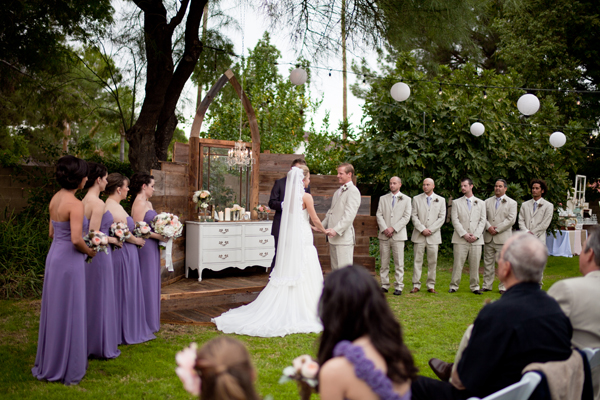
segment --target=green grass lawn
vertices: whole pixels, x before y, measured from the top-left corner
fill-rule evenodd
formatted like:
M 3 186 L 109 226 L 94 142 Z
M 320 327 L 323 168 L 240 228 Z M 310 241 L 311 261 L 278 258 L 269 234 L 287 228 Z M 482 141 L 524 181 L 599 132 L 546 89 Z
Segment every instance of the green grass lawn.
M 200 345 L 204 342 L 222 334 L 214 328 L 168 325 L 162 325 L 156 340 L 138 345 L 120 347 L 122 354 L 117 359 L 108 361 L 91 360 L 85 377 L 79 385 L 70 387 L 61 384 L 39 382 L 30 374 L 36 355 L 40 302 L 31 300 L 13 301 L 0 301 L 0 396 L 4 399 L 182 399 L 190 399 L 174 372 L 176 352 L 194 340 Z M 461 287 L 455 295 L 447 293 L 451 276 L 452 259 L 446 255 L 439 258 L 436 288 L 440 294 L 431 294 L 424 291 L 411 295 L 412 261 L 407 253 L 406 262 L 410 267 L 406 268 L 404 279 L 405 288 L 403 296 L 387 295 L 388 302 L 403 327 L 405 340 L 424 376 L 435 377 L 427 365 L 428 358 L 434 357 L 452 361 L 465 328 L 473 321 L 485 301 L 499 299 L 496 279 L 494 292 L 488 292 L 480 296 L 473 295 L 468 288 L 468 266 L 464 270 Z M 316 355 L 317 334 L 299 334 L 273 339 L 231 335 L 243 341 L 249 350 L 258 373 L 257 390 L 263 396 L 271 395 L 276 399 L 298 399 L 297 390 L 293 383 L 278 385 L 278 380 L 284 367 L 291 364 L 292 359 L 301 354 Z M 544 290 L 548 289 L 556 280 L 579 276 L 577 257 L 567 258 L 551 257 L 544 275 Z

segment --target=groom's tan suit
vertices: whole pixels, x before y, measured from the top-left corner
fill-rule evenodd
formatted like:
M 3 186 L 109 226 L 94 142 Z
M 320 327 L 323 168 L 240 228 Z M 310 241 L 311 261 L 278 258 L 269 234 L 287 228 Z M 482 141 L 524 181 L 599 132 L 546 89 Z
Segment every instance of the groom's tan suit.
M 361 201 L 361 193 L 351 180 L 349 183 L 343 185 L 335 193 L 333 197 L 331 206 L 322 222 L 325 229 L 333 229 L 338 235 L 328 238 L 332 271 L 353 264 L 353 255 L 355 240 L 353 222 L 357 214 Z
M 410 220 L 411 216 L 411 198 L 403 193 L 399 192 L 395 195 L 388 193 L 380 198 L 378 208 L 376 214 L 378 226 L 380 231 L 378 236 L 380 245 L 381 265 L 380 273 L 381 281 L 381 286 L 386 289 L 390 287 L 389 280 L 390 249 L 393 254 L 395 267 L 395 289 L 402 291 L 404 286 L 403 282 L 404 266 L 404 243 L 407 239 L 406 226 Z M 388 237 L 382 232 L 391 226 L 394 230 L 392 237 Z
M 451 218 L 454 229 L 452 240 L 454 256 L 454 262 L 450 290 L 457 290 L 460 284 L 462 271 L 465 262 L 468 257 L 470 272 L 470 287 L 471 291 L 479 290 L 479 275 L 478 271 L 481 258 L 482 249 L 484 242 L 483 236 L 486 220 L 486 209 L 484 201 L 473 196 L 470 198 L 471 206 L 469 211 L 468 199 L 464 196 L 452 202 Z M 468 233 L 473 234 L 477 239 L 474 243 L 469 243 L 463 236 Z
M 546 231 L 552 220 L 554 208 L 553 204 L 547 201 L 543 197 L 536 202 L 538 203 L 534 210 L 534 205 L 535 201 L 532 199 L 523 203 L 522 203 L 519 215 L 519 230 L 530 232 L 540 239 L 544 244 L 546 241 Z
M 495 262 L 496 254 L 500 252 L 503 245 L 512 235 L 512 229 L 517 217 L 517 202 L 505 195 L 499 198 L 495 196 L 490 197 L 485 201 L 486 209 L 486 221 L 484 233 L 484 269 L 483 290 L 492 290 L 495 273 Z M 487 231 L 492 226 L 496 227 L 497 234 L 493 235 Z M 506 290 L 504 286 L 500 281 L 499 288 L 501 291 Z
M 438 250 L 439 244 L 442 244 L 441 229 L 446 219 L 446 199 L 432 192 L 429 203 L 427 193 L 421 193 L 413 198 L 411 215 L 414 228 L 412 233 L 411 240 L 414 244 L 414 264 L 412 284 L 414 288 L 420 289 L 421 285 L 420 281 L 421 277 L 424 252 L 427 250 L 428 271 L 426 283 L 427 289 L 434 289 L 435 285 Z M 422 233 L 425 229 L 429 229 L 433 234 L 425 237 Z

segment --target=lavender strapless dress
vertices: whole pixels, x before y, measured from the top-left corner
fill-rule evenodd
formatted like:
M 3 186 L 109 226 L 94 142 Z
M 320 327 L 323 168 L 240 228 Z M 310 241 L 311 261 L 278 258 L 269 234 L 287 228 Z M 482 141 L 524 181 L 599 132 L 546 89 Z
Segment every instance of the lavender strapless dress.
M 115 300 L 115 291 L 114 270 L 110 245 L 108 245 L 108 254 L 100 252 L 95 256 L 90 264 L 86 264 L 86 287 L 87 309 L 87 329 L 88 357 L 110 359 L 120 355 L 118 348 L 120 336 L 117 326 L 117 319 Z M 108 211 L 102 216 L 100 231 L 106 235 L 110 234 L 110 227 L 113 222 L 113 215 Z M 85 229 L 84 234 L 89 230 Z
M 79 383 L 86 373 L 87 367 L 86 295 L 85 290 L 85 255 L 79 252 L 71 242 L 70 221 L 60 222 L 52 221 L 54 229 L 54 237 L 46 260 L 42 298 L 37 351 L 35 363 L 31 373 L 39 380 L 58 381 L 67 385 Z
M 138 344 L 155 338 L 147 324 L 145 313 L 145 306 L 143 294 L 138 253 L 136 245 L 124 241 L 123 248 L 112 251 L 112 256 L 114 267 L 115 291 L 117 322 L 117 326 L 120 333 L 120 344 Z M 127 223 L 131 233 L 135 227 L 131 217 L 127 217 Z
M 146 239 L 146 243 L 139 251 L 140 268 L 141 274 L 144 297 L 146 313 L 146 320 L 152 332 L 158 332 L 160 329 L 160 306 L 161 284 L 161 276 L 160 253 L 157 239 Z M 144 221 L 150 225 L 152 221 L 157 214 L 155 210 L 148 210 L 144 217 Z

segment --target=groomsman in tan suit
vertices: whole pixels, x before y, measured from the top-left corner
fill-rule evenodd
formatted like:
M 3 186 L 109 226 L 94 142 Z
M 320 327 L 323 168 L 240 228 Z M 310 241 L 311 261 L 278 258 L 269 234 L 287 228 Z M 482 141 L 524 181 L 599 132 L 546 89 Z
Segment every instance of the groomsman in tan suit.
M 453 245 L 454 261 L 449 293 L 453 293 L 458 290 L 461 279 L 462 270 L 465 262 L 468 257 L 470 272 L 470 290 L 475 294 L 481 295 L 479 284 L 479 275 L 478 271 L 481 259 L 482 249 L 484 243 L 483 236 L 486 220 L 486 208 L 484 202 L 473 195 L 473 183 L 471 179 L 467 178 L 461 181 L 461 190 L 464 196 L 452 202 L 451 218 L 454 229 L 452 240 Z
M 331 265 L 332 270 L 336 270 L 349 265 L 353 264 L 353 255 L 355 240 L 355 235 L 353 226 L 353 222 L 357 214 L 361 201 L 361 195 L 359 190 L 353 183 L 354 169 L 352 165 L 347 163 L 343 163 L 337 168 L 338 174 L 338 181 L 342 186 L 334 193 L 331 206 L 322 222 L 327 231 L 329 246 Z
M 399 191 L 402 185 L 400 177 L 395 176 L 390 179 L 389 186 L 391 192 L 381 197 L 376 214 L 378 226 L 380 231 L 378 236 L 379 240 L 380 248 L 381 267 L 380 272 L 382 291 L 387 293 L 390 286 L 389 279 L 390 249 L 393 254 L 395 267 L 395 274 L 394 295 L 401 295 L 404 286 L 403 282 L 404 268 L 404 243 L 407 239 L 406 226 L 410 220 L 411 214 L 411 198 Z
M 556 299 L 566 316 L 570 319 L 573 329 L 572 344 L 581 349 L 586 347 L 599 348 L 600 342 L 600 230 L 595 230 L 589 237 L 579 257 L 579 268 L 584 277 L 572 278 L 558 281 L 549 289 L 548 294 Z M 600 365 L 592 370 L 592 378 L 595 400 L 600 400 Z
M 423 182 L 423 192 L 413 198 L 411 215 L 414 228 L 412 233 L 411 240 L 414 244 L 414 251 L 413 288 L 410 293 L 415 293 L 419 291 L 421 287 L 421 280 L 423 258 L 426 248 L 427 252 L 428 270 L 426 285 L 428 292 L 435 293 L 436 269 L 437 264 L 438 248 L 442 241 L 440 230 L 445 221 L 446 213 L 446 205 L 445 198 L 438 195 L 433 192 L 435 186 L 434 181 L 430 178 L 426 178 Z
M 519 215 L 519 230 L 525 231 L 534 235 L 545 244 L 546 240 L 546 231 L 552 220 L 554 208 L 553 204 L 545 200 L 542 196 L 547 193 L 547 187 L 545 181 L 538 179 L 533 179 L 530 184 L 531 191 L 533 199 L 522 203 Z
M 501 250 L 503 245 L 512 234 L 512 227 L 516 221 L 517 213 L 517 202 L 506 195 L 507 183 L 505 179 L 498 179 L 495 184 L 494 192 L 495 196 L 489 198 L 485 201 L 487 222 L 486 220 L 484 235 L 484 275 L 482 292 L 491 291 L 493 288 L 493 283 L 495 275 L 495 262 L 496 256 Z M 499 286 L 499 290 L 501 294 L 505 292 L 504 284 L 500 281 Z

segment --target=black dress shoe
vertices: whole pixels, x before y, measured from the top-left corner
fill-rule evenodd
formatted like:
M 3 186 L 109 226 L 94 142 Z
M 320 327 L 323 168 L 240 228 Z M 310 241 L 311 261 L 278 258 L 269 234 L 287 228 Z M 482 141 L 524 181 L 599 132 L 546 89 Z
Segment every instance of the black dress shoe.
M 454 293 L 458 290 L 454 289 L 451 289 L 447 292 L 450 293 Z
M 402 291 L 400 290 L 396 290 L 398 289 L 394 290 L 393 295 L 400 296 L 398 295 L 402 295 Z
M 436 358 L 431 358 L 428 363 L 430 367 L 439 379 L 445 382 L 448 382 L 451 376 L 452 371 L 453 363 L 448 363 L 443 361 Z
M 384 293 L 388 293 L 388 289 L 381 287 L 381 291 Z
M 483 292 L 489 292 L 493 290 L 491 289 L 487 289 L 485 288 L 480 290 Z
M 484 293 L 480 290 L 475 290 L 473 291 L 472 292 L 472 293 L 477 295 L 481 295 Z

